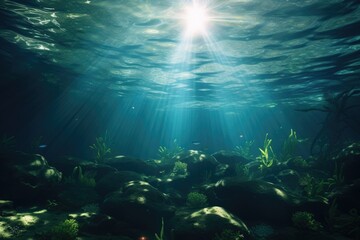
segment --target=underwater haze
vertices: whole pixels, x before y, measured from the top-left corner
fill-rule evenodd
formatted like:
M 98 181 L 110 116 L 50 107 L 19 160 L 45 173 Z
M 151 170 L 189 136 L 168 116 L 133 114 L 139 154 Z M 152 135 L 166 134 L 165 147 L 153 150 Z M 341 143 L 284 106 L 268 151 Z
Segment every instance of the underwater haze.
M 2 186 L 14 181 L 0 194 L 0 198 L 12 203 L 0 203 L 0 213 L 8 211 L 8 206 L 37 205 L 46 201 L 59 212 L 78 211 L 94 203 L 102 215 L 95 219 L 64 222 L 40 233 L 8 221 L 5 214 L 0 214 L 0 238 L 26 239 L 33 234 L 41 239 L 85 239 L 89 236 L 112 236 L 127 239 L 212 239 L 216 240 L 247 239 L 293 239 L 304 231 L 308 239 L 360 239 L 359 216 L 358 175 L 360 156 L 360 6 L 359 0 L 158 0 L 70 0 L 66 1 L 54 0 L 0 0 L 0 164 L 6 173 L 0 180 Z M 187 231 L 189 222 L 180 219 L 192 209 L 200 210 L 195 216 L 211 210 L 221 216 L 233 216 L 232 225 L 215 230 L 212 226 Z M 137 206 L 137 216 L 147 213 L 142 222 L 130 214 L 128 219 L 121 218 L 128 213 L 118 201 L 126 202 L 126 189 L 137 188 L 127 191 L 154 191 L 153 196 L 135 196 L 144 205 L 148 197 L 155 203 L 145 210 Z M 286 203 L 278 218 L 269 217 L 265 208 L 251 212 L 252 199 L 267 199 L 272 207 Z M 241 198 L 228 199 L 232 192 L 252 196 L 244 202 L 245 213 L 234 206 Z M 67 226 L 80 229 L 69 238 L 57 232 Z M 125 223 L 120 231 L 105 220 L 105 215 Z M 77 192 L 92 201 L 76 200 L 71 204 L 69 198 Z M 122 195 L 110 186 L 110 182 L 120 182 Z M 276 228 L 273 223 L 294 228 L 294 232 Z M 54 186 L 53 191 L 45 194 L 39 186 Z M 21 191 L 38 197 L 18 197 Z M 160 203 L 169 207 L 161 210 L 153 206 Z M 165 219 L 165 235 L 161 236 L 160 230 Z M 272 196 L 262 196 L 275 191 L 280 200 Z M 208 220 L 192 220 L 200 225 Z M 180 214 L 174 207 L 185 208 Z M 41 164 L 41 171 L 33 168 Z M 130 184 L 123 179 L 137 181 Z M 89 231 L 96 224 L 96 232 Z M 322 215 L 319 209 L 330 214 Z
M 201 142 L 202 147 L 212 149 L 231 148 L 242 140 L 241 135 L 248 140 L 262 138 L 266 132 L 287 133 L 292 126 L 306 136 L 308 128 L 318 129 L 322 119 L 318 117 L 308 120 L 306 115 L 290 112 L 296 109 L 319 107 L 326 103 L 327 97 L 359 87 L 359 47 L 360 11 L 358 1 L 199 1 L 206 5 L 208 17 L 205 32 L 187 37 L 186 6 L 190 1 L 1 1 L 1 106 L 3 114 L 1 127 L 11 135 L 17 135 L 28 142 L 41 135 L 51 151 L 61 152 L 67 150 L 80 154 L 87 149 L 89 142 L 106 131 L 120 150 L 129 154 L 145 157 L 154 156 L 154 152 L 148 149 L 167 144 L 175 139 L 186 147 L 191 147 L 193 141 Z

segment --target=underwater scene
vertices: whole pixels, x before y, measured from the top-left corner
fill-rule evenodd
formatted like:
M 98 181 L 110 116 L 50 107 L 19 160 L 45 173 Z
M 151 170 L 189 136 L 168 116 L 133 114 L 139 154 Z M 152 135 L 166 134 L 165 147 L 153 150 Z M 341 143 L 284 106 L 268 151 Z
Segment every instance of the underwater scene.
M 360 0 L 116 0 L 0 0 L 0 239 L 39 240 L 337 240 L 360 240 Z

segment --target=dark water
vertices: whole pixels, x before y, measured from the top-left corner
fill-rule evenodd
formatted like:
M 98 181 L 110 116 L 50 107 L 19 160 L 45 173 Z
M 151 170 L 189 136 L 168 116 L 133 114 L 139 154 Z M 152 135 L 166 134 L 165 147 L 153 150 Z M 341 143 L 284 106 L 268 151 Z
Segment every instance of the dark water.
M 258 155 L 257 147 L 262 147 L 265 135 L 269 134 L 275 151 L 279 152 L 291 129 L 295 130 L 299 139 L 307 139 L 298 149 L 303 156 L 323 153 L 322 145 L 337 151 L 360 138 L 360 2 L 356 0 L 256 0 L 198 1 L 197 4 L 206 6 L 206 28 L 189 33 L 195 22 L 187 25 L 184 13 L 192 1 L 148 0 L 117 1 L 97 0 L 46 1 L 42 0 L 17 1 L 0 0 L 0 136 L 15 136 L 16 148 L 26 152 L 41 153 L 48 159 L 57 159 L 65 155 L 88 159 L 95 158 L 90 146 L 98 136 L 107 136 L 107 144 L 112 150 L 111 155 L 129 155 L 146 160 L 158 157 L 159 146 L 174 147 L 174 139 L 181 148 L 200 150 L 210 154 L 220 150 L 231 150 L 254 139 L 253 154 Z

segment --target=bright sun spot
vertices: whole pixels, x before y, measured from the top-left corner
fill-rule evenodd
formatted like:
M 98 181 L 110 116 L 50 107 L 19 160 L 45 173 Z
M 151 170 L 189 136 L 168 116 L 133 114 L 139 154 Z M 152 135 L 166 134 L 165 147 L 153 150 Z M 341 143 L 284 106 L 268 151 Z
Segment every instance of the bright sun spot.
M 192 5 L 187 7 L 185 13 L 184 18 L 186 22 L 186 35 L 190 37 L 192 37 L 201 34 L 205 34 L 206 32 L 207 23 L 209 19 L 208 15 L 207 14 L 207 7 L 196 2 L 193 2 Z

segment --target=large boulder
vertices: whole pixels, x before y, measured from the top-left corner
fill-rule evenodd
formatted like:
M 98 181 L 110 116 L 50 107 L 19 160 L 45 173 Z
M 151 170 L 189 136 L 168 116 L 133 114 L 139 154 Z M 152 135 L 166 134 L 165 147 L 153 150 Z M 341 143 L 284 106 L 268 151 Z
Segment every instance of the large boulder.
M 31 204 L 33 201 L 44 200 L 51 198 L 57 188 L 53 188 L 62 180 L 62 175 L 59 171 L 48 164 L 44 157 L 38 154 L 28 154 L 20 152 L 13 152 L 5 155 L 0 155 L 0 185 L 2 186 L 0 190 L 0 197 L 10 199 L 20 203 L 26 203 Z
M 109 194 L 107 193 L 113 192 L 117 190 L 124 185 L 124 183 L 137 180 L 143 180 L 143 176 L 135 172 L 131 171 L 119 171 L 117 172 L 109 173 L 98 181 L 96 187 L 97 190 L 99 194 L 104 195 Z
M 184 239 L 189 240 L 204 240 L 213 239 L 216 234 L 221 234 L 222 231 L 227 230 L 232 230 L 237 232 L 245 237 L 249 235 L 249 231 L 245 223 L 235 216 L 228 212 L 224 209 L 218 206 L 214 206 L 195 211 L 181 210 L 176 213 L 173 235 L 174 240 L 180 240 Z
M 245 220 L 284 223 L 288 224 L 291 223 L 291 217 L 293 213 L 299 209 L 305 210 L 314 208 L 315 205 L 320 210 L 317 202 L 307 202 L 307 200 L 299 196 L 295 196 L 282 188 L 272 183 L 260 180 L 244 181 L 240 178 L 227 178 L 219 181 L 208 189 L 210 194 L 215 195 L 209 199 L 213 201 L 212 203 L 223 207 Z
M 69 176 L 73 174 L 74 169 L 81 167 L 84 173 L 85 172 L 91 173 L 91 174 L 96 180 L 97 181 L 101 178 L 110 173 L 112 173 L 118 171 L 114 168 L 110 166 L 103 164 L 99 164 L 92 161 L 82 159 L 68 156 L 69 157 L 63 156 L 57 158 L 50 162 L 54 166 L 64 174 L 64 176 Z
M 166 195 L 148 183 L 143 181 L 130 181 L 123 186 L 121 190 L 109 194 L 106 198 L 101 206 L 101 211 L 121 221 L 128 223 L 130 227 L 132 227 L 154 231 L 158 231 L 162 218 L 168 218 L 172 216 L 174 212 L 174 208 L 169 205 Z

